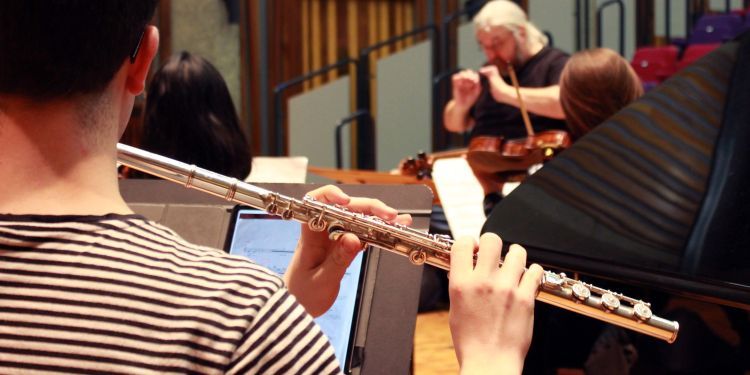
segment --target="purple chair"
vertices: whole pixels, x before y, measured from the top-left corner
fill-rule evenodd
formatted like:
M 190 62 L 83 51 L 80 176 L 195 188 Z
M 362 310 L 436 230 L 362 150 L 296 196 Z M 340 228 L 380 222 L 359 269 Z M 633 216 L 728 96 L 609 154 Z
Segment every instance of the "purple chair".
M 743 25 L 743 19 L 739 14 L 710 14 L 704 15 L 698 20 L 693 29 L 688 40 L 688 45 L 693 44 L 701 44 L 722 43 L 735 37 L 740 31 Z
M 749 7 L 747 12 L 746 10 L 745 22 L 742 25 L 737 33 L 737 35 L 739 35 L 745 32 L 746 32 L 750 31 L 750 13 L 746 13 L 749 12 L 750 12 L 750 8 Z
M 645 93 L 646 92 L 647 92 L 659 85 L 659 83 L 657 82 L 643 82 L 642 85 Z

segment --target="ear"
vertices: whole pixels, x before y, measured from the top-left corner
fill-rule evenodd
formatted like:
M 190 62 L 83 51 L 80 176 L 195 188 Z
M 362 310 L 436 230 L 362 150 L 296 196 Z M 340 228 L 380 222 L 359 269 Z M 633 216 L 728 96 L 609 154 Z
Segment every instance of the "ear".
M 526 29 L 526 27 L 522 25 L 519 25 L 518 28 L 518 35 L 521 40 L 525 41 L 527 36 Z
M 130 65 L 128 69 L 126 85 L 129 92 L 134 95 L 139 95 L 144 89 L 147 76 L 149 69 L 158 49 L 159 38 L 158 29 L 154 26 L 148 24 L 145 29 L 142 41 L 134 62 L 126 61 Z

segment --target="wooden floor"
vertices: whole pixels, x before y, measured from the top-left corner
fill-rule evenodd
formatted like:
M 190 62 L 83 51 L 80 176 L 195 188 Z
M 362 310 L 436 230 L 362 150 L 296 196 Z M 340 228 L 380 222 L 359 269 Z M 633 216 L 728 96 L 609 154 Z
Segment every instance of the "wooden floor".
M 427 375 L 458 374 L 459 367 L 455 354 L 448 323 L 448 310 L 423 313 L 418 314 L 415 331 L 414 346 L 414 375 Z M 583 371 L 579 369 L 558 369 L 557 375 L 584 375 Z
M 459 369 L 450 333 L 448 322 L 448 310 L 418 314 L 416 324 L 414 340 L 414 375 L 428 375 L 457 374 Z M 583 369 L 558 369 L 556 375 L 584 375 Z M 745 375 L 750 375 L 750 371 L 746 371 Z
M 448 323 L 448 311 L 446 310 L 418 314 L 416 323 L 414 347 L 414 375 L 424 375 L 457 374 L 459 369 L 453 346 Z

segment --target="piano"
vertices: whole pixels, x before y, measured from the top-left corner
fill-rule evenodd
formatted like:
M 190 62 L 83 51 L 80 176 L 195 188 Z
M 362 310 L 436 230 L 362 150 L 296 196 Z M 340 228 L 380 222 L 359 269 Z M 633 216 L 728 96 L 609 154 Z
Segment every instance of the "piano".
M 720 47 L 650 91 L 597 127 L 548 163 L 498 204 L 489 216 L 482 231 L 498 233 L 506 243 L 520 243 L 527 249 L 529 260 L 554 270 L 580 274 L 583 280 L 597 278 L 616 286 L 628 286 L 632 297 L 657 295 L 703 303 L 742 323 L 728 327 L 739 331 L 739 343 L 718 339 L 707 329 L 700 333 L 694 321 L 687 318 L 674 345 L 648 343 L 638 348 L 639 363 L 651 359 L 651 371 L 637 371 L 633 373 L 735 373 L 750 370 L 750 364 L 741 353 L 747 354 L 750 338 L 750 34 L 746 33 Z M 556 326 L 537 324 L 526 365 L 527 373 L 548 373 L 551 367 L 579 367 L 589 350 L 596 327 L 564 323 Z M 624 373 L 607 358 L 604 373 Z M 553 321 L 559 314 L 549 320 L 537 304 L 537 320 Z M 570 349 L 576 346 L 584 348 L 576 352 Z
M 653 286 L 675 293 L 750 310 L 750 33 L 741 38 L 726 43 L 703 59 L 674 76 L 597 127 L 530 177 L 496 207 L 486 222 L 484 230 L 498 233 L 508 242 L 524 244 L 532 261 L 633 284 Z

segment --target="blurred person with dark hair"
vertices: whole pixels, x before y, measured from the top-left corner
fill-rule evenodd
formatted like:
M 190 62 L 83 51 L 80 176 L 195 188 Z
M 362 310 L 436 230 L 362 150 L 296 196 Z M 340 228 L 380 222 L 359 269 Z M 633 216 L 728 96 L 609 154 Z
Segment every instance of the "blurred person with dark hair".
M 605 48 L 597 48 L 580 51 L 572 55 L 562 72 L 560 80 L 560 100 L 572 139 L 576 140 L 613 115 L 633 101 L 643 95 L 644 91 L 642 84 L 629 62 L 613 50 Z
M 146 150 L 225 175 L 243 180 L 249 175 L 251 166 L 251 155 L 228 89 L 224 80 L 216 68 L 204 58 L 187 52 L 183 52 L 170 58 L 154 75 L 147 91 L 143 135 L 141 141 L 141 147 Z
M 156 8 L 156 0 L 28 0 L 0 2 L 0 138 L 0 271 L 3 291 L 0 295 L 0 373 L 305 373 L 316 374 L 341 372 L 332 347 L 312 318 L 328 310 L 337 294 L 343 273 L 364 245 L 350 232 L 335 240 L 304 225 L 292 263 L 283 278 L 249 260 L 187 242 L 171 230 L 132 212 L 119 193 L 116 167 L 117 143 L 130 117 L 135 97 L 143 91 L 147 74 L 158 47 L 158 29 L 148 24 Z M 491 364 L 496 371 L 519 373 L 531 338 L 534 298 L 542 276 L 541 267 L 533 266 L 524 272 L 525 250 L 515 245 L 499 268 L 501 244 L 496 235 L 484 235 L 479 245 L 468 239 L 458 240 L 453 248 L 451 328 L 462 372 L 476 372 Z M 311 191 L 312 198 L 406 226 L 412 221 L 376 199 L 350 197 L 333 185 Z
M 0 2 L 0 131 L 0 245 L 3 292 L 0 299 L 0 373 L 52 372 L 63 373 L 332 373 L 341 371 L 332 347 L 312 318 L 328 310 L 338 292 L 341 276 L 362 245 L 351 233 L 335 241 L 325 233 L 303 229 L 295 258 L 283 278 L 250 261 L 189 243 L 168 228 L 133 213 L 119 193 L 116 167 L 116 145 L 130 117 L 135 97 L 143 91 L 147 74 L 158 47 L 158 29 L 148 24 L 156 7 L 156 0 L 26 0 Z M 349 197 L 333 185 L 309 193 L 320 201 L 341 205 L 391 221 L 407 223 L 411 221 L 376 199 Z

